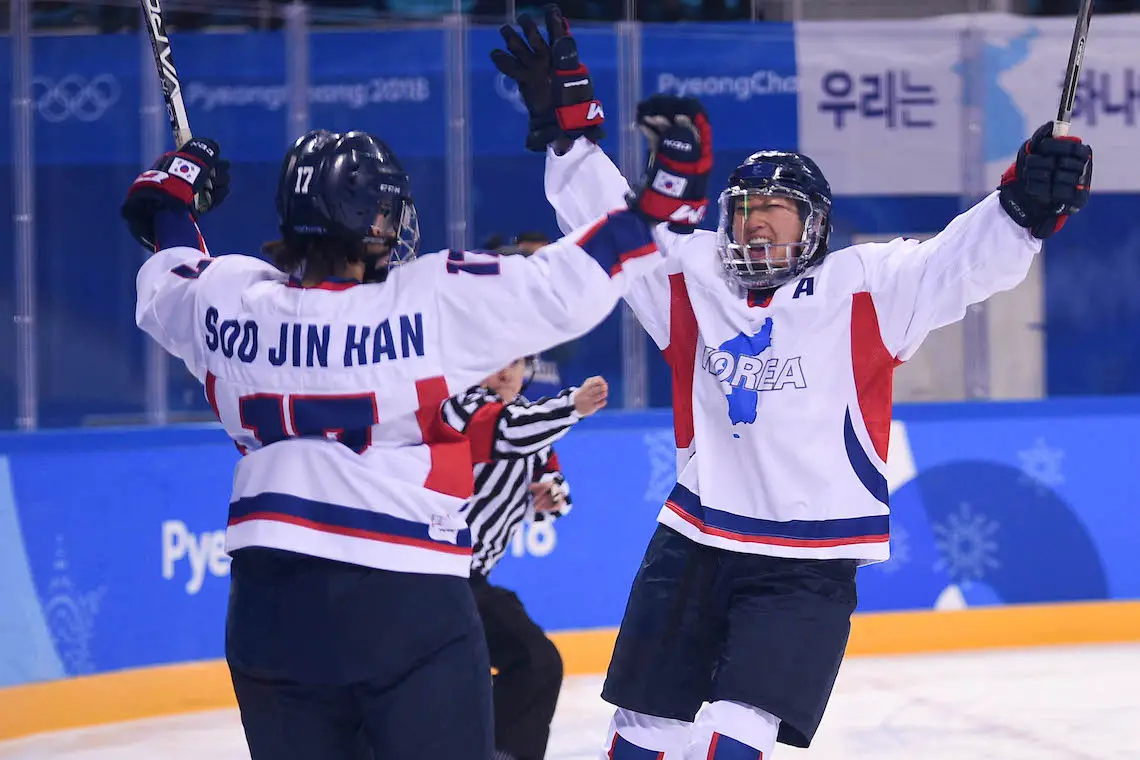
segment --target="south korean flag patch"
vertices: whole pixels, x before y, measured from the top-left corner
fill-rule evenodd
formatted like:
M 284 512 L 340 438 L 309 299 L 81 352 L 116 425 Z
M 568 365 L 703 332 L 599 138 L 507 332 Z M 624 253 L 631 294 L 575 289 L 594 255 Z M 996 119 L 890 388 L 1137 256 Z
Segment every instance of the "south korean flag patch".
M 652 180 L 652 188 L 663 195 L 674 198 L 680 198 L 684 194 L 687 184 L 687 179 L 670 173 L 660 169 Z
M 182 179 L 191 185 L 194 185 L 200 173 L 201 169 L 199 165 L 180 157 L 174 157 L 167 171 L 169 175 Z

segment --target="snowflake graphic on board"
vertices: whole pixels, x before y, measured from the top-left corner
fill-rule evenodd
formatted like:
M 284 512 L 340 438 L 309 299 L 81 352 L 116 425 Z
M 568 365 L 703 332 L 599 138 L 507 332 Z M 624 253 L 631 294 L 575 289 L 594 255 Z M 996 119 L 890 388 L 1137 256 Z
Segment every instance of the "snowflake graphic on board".
M 1020 482 L 1035 485 L 1039 493 L 1063 484 L 1064 480 L 1061 465 L 1065 452 L 1061 449 L 1049 446 L 1044 439 L 1038 437 L 1032 447 L 1018 451 L 1017 456 L 1020 461 L 1022 474 Z
M 885 574 L 892 574 L 900 570 L 911 561 L 911 537 L 909 531 L 901 525 L 892 525 L 890 535 L 890 558 L 886 561 L 873 565 Z
M 646 501 L 661 504 L 667 499 L 677 481 L 677 453 L 675 437 L 672 431 L 664 430 L 643 435 L 643 440 L 649 457 L 650 471 L 644 497 Z
M 995 537 L 1000 525 L 980 512 L 975 512 L 969 503 L 963 502 L 956 511 L 949 514 L 945 522 L 933 524 L 936 545 L 941 557 L 933 564 L 936 571 L 945 570 L 952 579 L 964 587 L 968 587 L 971 582 L 982 580 L 988 571 L 1001 566 L 995 555 L 999 547 Z
M 52 565 L 53 575 L 49 584 L 49 596 L 41 602 L 55 646 L 68 674 L 72 676 L 95 672 L 95 665 L 91 658 L 90 644 L 95 634 L 95 619 L 107 589 L 104 585 L 87 592 L 79 592 L 72 581 L 63 535 L 56 535 L 56 550 Z

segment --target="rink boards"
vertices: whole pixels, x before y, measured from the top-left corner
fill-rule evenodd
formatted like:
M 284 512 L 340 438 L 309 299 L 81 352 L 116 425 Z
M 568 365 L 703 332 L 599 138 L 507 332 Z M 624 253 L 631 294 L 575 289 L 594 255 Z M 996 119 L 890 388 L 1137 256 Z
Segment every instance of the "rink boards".
M 75 431 L 0 436 L 0 609 L 0 698 L 0 738 L 37 730 L 229 704 L 233 696 L 221 661 L 229 565 L 222 548 L 228 490 L 237 453 L 218 428 Z M 1134 443 L 1140 430 L 1140 399 L 1117 398 L 1015 403 L 899 406 L 892 435 L 887 479 L 892 493 L 892 560 L 860 570 L 860 610 L 850 646 L 852 655 L 1140 639 L 1140 515 L 1135 508 L 1140 486 Z M 491 578 L 517 591 L 536 619 L 556 634 L 571 674 L 603 671 L 632 577 L 674 476 L 671 417 L 664 412 L 611 413 L 585 421 L 558 448 L 575 500 L 574 512 L 553 527 L 524 529 Z

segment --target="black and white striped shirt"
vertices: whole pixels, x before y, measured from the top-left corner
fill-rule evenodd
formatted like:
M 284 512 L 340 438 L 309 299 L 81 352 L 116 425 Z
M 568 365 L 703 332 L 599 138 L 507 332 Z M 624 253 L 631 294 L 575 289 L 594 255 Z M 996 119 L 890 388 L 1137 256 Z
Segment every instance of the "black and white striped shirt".
M 561 472 L 552 444 L 566 434 L 581 417 L 573 407 L 573 395 L 578 388 L 569 388 L 552 397 L 530 402 L 521 396 L 508 404 L 486 387 L 477 386 L 444 402 L 441 408 L 443 419 L 449 426 L 469 437 L 474 463 L 474 493 L 464 508 L 464 515 L 471 530 L 473 543 L 472 574 L 487 575 L 506 551 L 514 534 L 528 516 L 537 521 L 561 516 L 570 510 L 569 489 Z M 529 485 L 536 482 L 553 482 L 562 489 L 565 501 L 559 509 L 535 513 Z

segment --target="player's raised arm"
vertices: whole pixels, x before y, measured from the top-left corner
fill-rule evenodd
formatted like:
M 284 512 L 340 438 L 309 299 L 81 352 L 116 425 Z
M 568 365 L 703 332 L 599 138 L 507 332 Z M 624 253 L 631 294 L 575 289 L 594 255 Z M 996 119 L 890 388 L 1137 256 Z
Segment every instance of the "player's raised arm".
M 655 230 L 655 239 L 667 262 L 652 273 L 629 284 L 624 296 L 647 331 L 662 350 L 670 345 L 671 274 L 679 272 L 679 262 L 670 259 L 684 247 L 685 237 L 703 219 L 707 206 L 705 173 L 711 164 L 711 133 L 703 107 L 696 99 L 658 95 L 638 104 L 638 125 L 647 137 L 650 157 L 644 179 L 633 191 L 614 164 L 598 145 L 604 113 L 596 98 L 589 70 L 579 59 L 576 43 L 557 7 L 549 6 L 546 12 L 546 41 L 534 20 L 524 13 L 518 18 L 521 34 L 508 24 L 500 28 L 508 49 L 492 51 L 491 58 L 500 71 L 515 81 L 531 115 L 526 148 L 546 152 L 545 190 L 563 232 L 569 232 L 633 197 L 636 205 L 670 225 Z
M 705 191 L 711 164 L 711 130 L 702 108 L 695 100 L 661 96 L 642 104 L 638 117 L 656 139 L 645 177 L 633 192 L 615 192 L 590 208 L 595 214 L 574 213 L 583 223 L 560 240 L 523 259 L 452 252 L 440 291 L 445 310 L 464 313 L 462 329 L 447 337 L 448 356 L 457 379 L 481 375 L 488 361 L 498 365 L 581 336 L 603 320 L 623 295 L 633 303 L 650 280 L 659 296 L 667 298 L 667 280 L 656 271 L 662 262 L 653 228 L 668 221 L 679 231 L 690 232 L 703 217 L 707 202 Z M 509 52 L 498 50 L 491 53 L 497 68 L 517 81 L 531 115 L 527 147 L 536 151 L 559 139 L 598 139 L 601 117 L 587 71 L 579 64 L 575 43 L 557 9 L 547 9 L 548 45 L 529 16 L 519 17 L 526 40 L 508 25 L 501 29 Z M 659 334 L 654 336 L 664 346 L 669 338 Z
M 529 119 L 525 145 L 528 150 L 547 154 L 546 175 L 547 196 L 555 210 L 561 230 L 566 233 L 623 204 L 630 189 L 625 179 L 597 144 L 605 135 L 602 127 L 605 117 L 602 103 L 596 98 L 589 69 L 581 62 L 569 25 L 556 6 L 548 6 L 545 13 L 546 39 L 533 18 L 527 12 L 519 15 L 519 32 L 508 23 L 500 28 L 506 48 L 491 51 L 490 57 L 500 72 L 514 81 L 527 108 Z
M 229 162 L 221 158 L 218 144 L 208 139 L 194 138 L 176 152 L 164 154 L 152 168 L 139 175 L 131 185 L 121 211 L 131 234 L 143 247 L 156 252 L 141 267 L 137 276 L 136 323 L 170 353 L 182 359 L 196 376 L 201 374 L 200 362 L 196 359 L 195 339 L 200 326 L 195 323 L 193 305 L 199 278 L 215 260 L 209 256 L 196 224 L 198 212 L 194 202 L 195 194 L 202 198 L 202 210 L 209 210 L 220 204 L 229 193 Z
M 437 291 L 446 327 L 442 336 L 448 373 L 459 385 L 468 385 L 519 356 L 531 355 L 584 335 L 607 317 L 630 284 L 647 275 L 661 260 L 648 222 L 629 208 L 617 210 L 526 257 L 470 252 L 449 252 Z
M 596 143 L 603 137 L 604 110 L 595 95 L 590 71 L 579 59 L 577 44 L 557 6 L 550 5 L 545 11 L 546 39 L 531 16 L 525 13 L 519 15 L 521 34 L 508 24 L 500 28 L 507 50 L 492 50 L 491 59 L 501 73 L 515 81 L 529 113 L 526 149 L 547 154 L 546 191 L 565 234 L 623 203 L 631 191 L 625 179 Z M 643 187 L 636 188 L 637 200 L 654 217 L 670 222 L 675 231 L 690 232 L 703 218 L 707 203 L 705 175 L 711 166 L 711 131 L 703 108 L 696 99 L 656 94 L 638 105 L 637 123 L 647 137 L 650 157 Z M 698 139 L 673 139 L 676 131 L 696 133 Z
M 624 296 L 642 325 L 662 351 L 674 343 L 671 332 L 674 281 L 681 270 L 681 256 L 692 239 L 713 234 L 702 230 L 693 235 L 707 211 L 707 176 L 712 164 L 712 133 L 704 108 L 696 99 L 655 94 L 638 105 L 637 123 L 647 137 L 649 156 L 643 179 L 631 190 L 600 148 L 581 137 L 567 154 L 547 156 L 546 191 L 562 225 L 594 211 L 600 200 L 620 195 L 645 216 L 665 222 L 654 228 L 654 237 L 665 261 L 648 275 L 629 284 Z
M 930 331 L 963 318 L 968 306 L 1019 284 L 1027 274 L 1035 254 L 1040 250 L 1042 240 L 1059 231 L 1069 216 L 1081 209 L 1088 200 L 1092 166 L 1092 150 L 1075 137 L 1052 138 L 1051 122 L 1039 128 L 1021 148 L 1016 159 L 1002 177 L 998 190 L 952 221 L 943 231 L 928 241 L 897 240 L 881 245 L 859 246 L 859 250 L 887 349 L 901 361 L 910 358 Z

